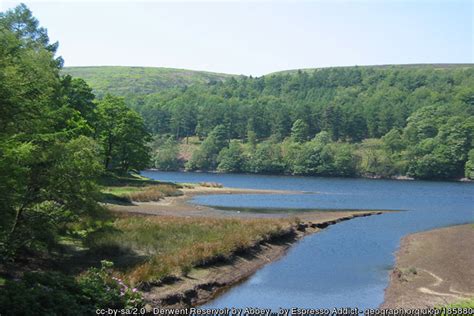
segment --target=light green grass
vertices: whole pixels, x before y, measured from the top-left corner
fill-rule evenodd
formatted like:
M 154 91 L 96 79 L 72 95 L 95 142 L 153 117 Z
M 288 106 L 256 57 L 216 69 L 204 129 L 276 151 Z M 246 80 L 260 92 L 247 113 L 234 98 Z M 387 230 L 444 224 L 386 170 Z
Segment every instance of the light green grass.
M 233 76 L 226 74 L 170 68 L 142 67 L 112 66 L 103 66 L 99 67 L 66 67 L 61 71 L 65 74 L 84 79 L 93 89 L 100 98 L 106 93 L 110 93 L 118 96 L 145 95 L 155 93 L 165 89 L 188 86 L 195 84 L 205 84 L 214 81 L 221 81 Z
M 465 300 L 450 304 L 440 308 L 443 312 L 439 315 L 444 315 L 448 316 L 449 315 L 473 315 L 472 311 L 474 310 L 474 296 L 473 298 Z
M 120 196 L 122 196 L 135 192 L 142 190 L 144 188 L 138 187 L 132 187 L 127 186 L 123 187 L 106 187 L 101 191 L 104 193 L 108 193 Z

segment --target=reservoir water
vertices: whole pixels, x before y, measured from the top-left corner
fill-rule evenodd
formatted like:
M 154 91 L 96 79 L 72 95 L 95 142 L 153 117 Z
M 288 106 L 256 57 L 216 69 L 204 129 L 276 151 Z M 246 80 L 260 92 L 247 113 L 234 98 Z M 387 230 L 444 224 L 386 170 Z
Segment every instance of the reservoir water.
M 333 225 L 319 233 L 308 236 L 293 246 L 283 258 L 264 267 L 248 279 L 207 304 L 205 307 L 256 307 L 277 309 L 297 307 L 306 308 L 356 307 L 361 309 L 378 307 L 383 301 L 384 291 L 388 283 L 390 269 L 394 263 L 394 254 L 402 237 L 408 234 L 440 227 L 474 222 L 474 183 L 378 180 L 358 179 L 247 175 L 143 171 L 144 176 L 164 181 L 181 182 L 217 182 L 229 187 L 304 191 L 304 194 L 259 195 L 220 195 L 200 196 L 193 199 L 192 203 L 228 207 L 310 209 L 376 209 L 400 211 L 370 217 L 358 218 Z

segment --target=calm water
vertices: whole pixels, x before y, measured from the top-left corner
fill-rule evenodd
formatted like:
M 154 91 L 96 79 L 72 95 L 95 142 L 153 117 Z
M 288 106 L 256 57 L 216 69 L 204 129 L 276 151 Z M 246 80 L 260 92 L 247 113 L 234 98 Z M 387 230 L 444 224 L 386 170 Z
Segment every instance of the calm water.
M 384 290 L 388 282 L 388 271 L 394 263 L 394 254 L 402 237 L 407 234 L 444 226 L 474 222 L 474 184 L 465 183 L 326 178 L 188 173 L 144 171 L 143 175 L 164 181 L 183 182 L 219 182 L 228 187 L 306 191 L 303 195 L 223 195 L 201 196 L 194 199 L 193 203 L 231 207 L 264 207 L 320 209 L 387 209 L 404 211 L 346 221 L 332 226 L 319 233 L 308 236 L 293 246 L 285 257 L 264 267 L 246 281 L 210 302 L 205 307 L 263 307 L 276 309 L 296 307 L 313 308 L 356 307 L 363 309 L 379 307 L 383 300 Z

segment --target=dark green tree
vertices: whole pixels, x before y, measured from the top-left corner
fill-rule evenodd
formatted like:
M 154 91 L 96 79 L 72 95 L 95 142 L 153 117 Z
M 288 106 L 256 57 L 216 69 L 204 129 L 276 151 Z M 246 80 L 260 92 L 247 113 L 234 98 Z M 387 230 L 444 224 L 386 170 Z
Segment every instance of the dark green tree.
M 217 166 L 217 158 L 219 153 L 223 148 L 227 146 L 227 129 L 222 125 L 217 125 L 209 135 L 203 142 L 198 150 L 194 151 L 192 156 L 186 165 L 186 168 L 190 170 L 206 170 L 215 169 Z
M 138 114 L 126 106 L 123 98 L 107 95 L 97 104 L 97 114 L 98 118 L 97 129 L 98 139 L 102 147 L 104 168 L 110 170 L 119 170 L 126 173 L 130 170 L 139 170 L 147 166 L 149 162 L 149 150 L 146 144 L 150 140 L 150 136 L 145 128 L 143 120 Z
M 237 141 L 231 141 L 228 147 L 223 148 L 220 152 L 217 158 L 218 165 L 217 170 L 221 172 L 236 173 L 243 171 L 244 162 L 244 158 L 243 151 L 239 142 Z
M 156 150 L 153 155 L 154 167 L 160 170 L 171 171 L 177 170 L 181 167 L 181 162 L 179 158 L 179 149 L 178 144 L 171 136 L 161 144 Z
M 472 149 L 469 151 L 468 158 L 469 158 L 466 163 L 465 166 L 465 177 L 469 179 L 474 179 L 474 149 Z
M 291 135 L 295 142 L 299 142 L 299 143 L 307 141 L 309 134 L 309 127 L 303 120 L 299 119 L 294 122 L 292 127 L 291 130 Z

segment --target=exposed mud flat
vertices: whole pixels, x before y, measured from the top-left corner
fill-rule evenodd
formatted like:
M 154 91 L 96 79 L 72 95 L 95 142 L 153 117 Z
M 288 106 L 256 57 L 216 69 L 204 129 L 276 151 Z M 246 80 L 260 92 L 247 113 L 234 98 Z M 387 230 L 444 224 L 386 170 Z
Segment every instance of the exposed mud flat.
M 176 197 L 166 197 L 159 201 L 153 202 L 135 202 L 131 205 L 122 205 L 110 204 L 106 206 L 113 211 L 135 214 L 150 215 L 197 217 L 275 217 L 283 217 L 277 214 L 270 216 L 263 214 L 257 214 L 234 212 L 219 210 L 211 207 L 189 203 L 192 198 L 198 195 L 238 194 L 299 194 L 302 192 L 292 191 L 264 190 L 225 188 L 205 187 L 200 186 L 193 188 L 188 188 L 180 189 L 184 194 Z
M 443 228 L 409 235 L 403 238 L 399 249 L 396 255 L 396 265 L 390 276 L 390 283 L 385 292 L 385 299 L 382 308 L 423 308 L 443 305 L 474 297 L 474 228 L 471 224 Z

